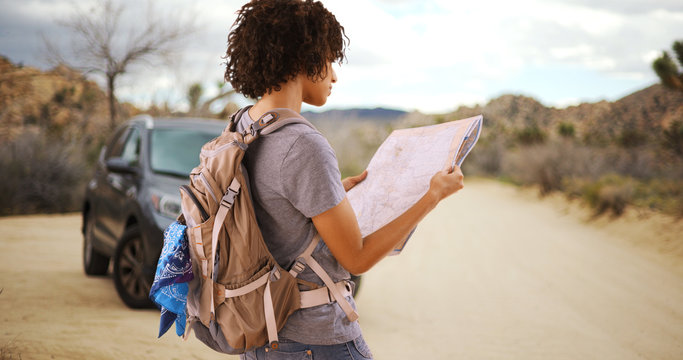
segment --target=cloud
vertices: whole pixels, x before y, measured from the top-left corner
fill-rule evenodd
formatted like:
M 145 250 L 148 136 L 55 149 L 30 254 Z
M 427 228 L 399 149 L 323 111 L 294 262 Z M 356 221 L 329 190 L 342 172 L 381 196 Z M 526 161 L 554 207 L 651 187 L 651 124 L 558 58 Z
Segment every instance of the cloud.
M 683 26 L 683 4 L 680 0 L 638 1 L 594 0 L 519 0 L 515 2 L 496 0 L 469 2 L 445 0 L 357 0 L 323 1 L 345 28 L 351 42 L 347 53 L 349 61 L 338 69 L 340 81 L 336 86 L 328 106 L 388 105 L 408 110 L 439 111 L 454 108 L 459 104 L 493 97 L 504 91 L 532 93 L 548 104 L 568 103 L 569 99 L 610 97 L 657 81 L 650 67 L 653 56 L 670 47 L 673 40 L 680 39 Z M 199 0 L 190 5 L 184 0 L 165 0 L 162 6 L 170 11 L 193 10 L 203 26 L 201 33 L 187 43 L 187 49 L 171 68 L 141 66 L 121 80 L 120 96 L 126 100 L 163 99 L 182 102 L 186 87 L 197 80 L 210 89 L 223 77 L 222 57 L 225 51 L 227 35 L 243 0 Z M 27 0 L 9 2 L 0 15 L 0 52 L 16 62 L 39 66 L 42 43 L 40 32 L 50 34 L 59 46 L 67 46 L 70 41 L 66 32 L 55 24 L 55 18 L 68 16 L 70 3 L 63 1 Z M 542 82 L 552 76 L 555 82 L 572 82 L 570 75 L 581 81 L 575 86 L 563 89 Z M 130 15 L 122 25 L 134 25 L 135 17 Z M 124 0 L 125 4 L 140 7 L 134 0 Z
M 650 0 L 646 1 L 640 0 L 603 0 L 599 1 L 591 0 L 554 0 L 557 2 L 581 6 L 589 8 L 605 10 L 610 12 L 626 14 L 641 14 L 656 11 L 664 10 L 670 12 L 683 12 L 683 3 L 679 0 Z
M 49 1 L 25 0 L 27 1 L 18 1 L 5 5 L 0 13 L 0 53 L 15 62 L 31 66 L 44 68 L 47 63 L 43 56 L 44 44 L 41 35 L 46 34 L 51 34 L 57 47 L 64 46 L 68 43 L 68 33 L 58 26 L 53 19 L 58 18 L 68 12 L 68 8 L 62 3 L 56 3 Z

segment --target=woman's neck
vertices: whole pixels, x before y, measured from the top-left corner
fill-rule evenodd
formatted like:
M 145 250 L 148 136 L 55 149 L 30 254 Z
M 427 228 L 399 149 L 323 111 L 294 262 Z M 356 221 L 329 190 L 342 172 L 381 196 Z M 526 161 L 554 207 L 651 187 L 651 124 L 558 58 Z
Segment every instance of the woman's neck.
M 259 119 L 263 114 L 272 109 L 277 108 L 286 108 L 300 113 L 303 100 L 302 87 L 298 77 L 281 85 L 281 89 L 273 92 L 264 94 L 250 110 L 249 108 L 249 116 L 253 119 Z

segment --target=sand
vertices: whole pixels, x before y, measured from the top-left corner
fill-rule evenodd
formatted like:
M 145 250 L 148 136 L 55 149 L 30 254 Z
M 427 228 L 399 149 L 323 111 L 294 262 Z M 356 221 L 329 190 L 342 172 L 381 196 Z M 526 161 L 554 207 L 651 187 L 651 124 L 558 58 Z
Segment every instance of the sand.
M 588 211 L 557 197 L 539 200 L 533 193 L 491 181 L 468 181 L 464 190 L 443 202 L 420 226 L 402 254 L 386 259 L 365 275 L 358 301 L 364 335 L 377 359 L 683 359 L 683 223 L 660 215 L 632 212 L 617 221 L 604 217 L 592 220 Z M 158 311 L 127 309 L 117 297 L 111 277 L 87 277 L 82 272 L 80 221 L 79 214 L 0 218 L 0 359 L 233 359 L 209 350 L 195 339 L 183 342 L 170 332 L 158 340 Z

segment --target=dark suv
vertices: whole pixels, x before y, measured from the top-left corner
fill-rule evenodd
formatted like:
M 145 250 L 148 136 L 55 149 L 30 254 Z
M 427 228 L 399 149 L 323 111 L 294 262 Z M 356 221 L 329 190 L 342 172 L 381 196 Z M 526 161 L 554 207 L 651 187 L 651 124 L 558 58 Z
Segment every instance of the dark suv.
M 83 212 L 83 263 L 86 275 L 105 275 L 108 271 L 110 259 L 113 259 L 113 276 L 117 292 L 125 304 L 134 308 L 152 307 L 148 295 L 163 242 L 163 231 L 180 213 L 179 186 L 188 183 L 189 172 L 199 163 L 199 153 L 202 145 L 220 134 L 227 124 L 223 121 L 202 119 L 157 119 L 144 115 L 132 119 L 119 128 L 106 146 L 102 149 L 94 176 L 87 186 Z

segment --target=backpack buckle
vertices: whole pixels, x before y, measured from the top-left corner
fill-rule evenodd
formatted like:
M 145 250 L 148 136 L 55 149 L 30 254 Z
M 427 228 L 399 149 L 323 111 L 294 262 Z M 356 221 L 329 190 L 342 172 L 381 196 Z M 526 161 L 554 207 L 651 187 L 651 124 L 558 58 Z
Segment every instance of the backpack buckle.
M 269 280 L 272 282 L 274 282 L 280 279 L 281 275 L 279 270 L 277 266 L 274 266 L 272 270 L 270 272 Z
M 304 258 L 300 257 L 295 260 L 295 263 L 291 266 L 290 273 L 293 271 L 294 272 L 298 275 L 299 274 L 304 270 L 306 266 L 306 262 Z
M 221 201 L 221 205 L 225 206 L 229 208 L 234 204 L 235 198 L 237 194 L 237 193 L 230 189 L 228 189 L 228 190 L 224 196 Z
M 231 183 L 221 201 L 221 205 L 225 206 L 229 209 L 231 208 L 234 203 L 235 199 L 239 192 L 240 187 L 239 183 L 236 178 L 234 178 Z
M 256 136 L 258 132 L 267 126 L 271 123 L 277 120 L 281 116 L 277 112 L 273 111 L 269 111 L 261 116 L 258 120 L 251 124 L 250 131 L 252 136 Z

